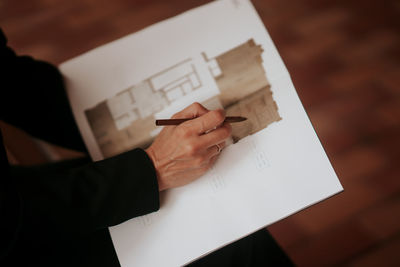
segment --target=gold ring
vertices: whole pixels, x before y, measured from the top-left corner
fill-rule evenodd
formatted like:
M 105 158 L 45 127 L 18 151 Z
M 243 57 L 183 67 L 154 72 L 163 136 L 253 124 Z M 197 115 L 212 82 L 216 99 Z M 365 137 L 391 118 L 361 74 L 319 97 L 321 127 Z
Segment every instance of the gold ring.
M 219 145 L 220 144 L 216 144 L 217 148 L 217 153 L 219 153 L 223 150 L 222 149 Z

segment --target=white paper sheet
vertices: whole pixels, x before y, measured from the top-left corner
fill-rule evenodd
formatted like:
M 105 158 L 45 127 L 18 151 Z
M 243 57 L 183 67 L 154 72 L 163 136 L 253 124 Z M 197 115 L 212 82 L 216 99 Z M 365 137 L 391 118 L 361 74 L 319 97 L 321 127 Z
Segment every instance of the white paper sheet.
M 218 87 L 202 57 L 202 51 L 209 58 L 213 58 L 251 39 L 263 48 L 262 63 L 280 114 L 282 119 L 226 148 L 212 170 L 196 181 L 184 187 L 167 191 L 161 195 L 161 209 L 157 212 L 133 219 L 109 229 L 121 266 L 176 266 L 183 265 L 225 245 L 341 191 L 342 187 L 317 137 L 296 93 L 287 70 L 254 8 L 249 0 L 221 0 L 195 9 L 98 48 L 62 64 L 60 68 L 66 79 L 70 99 L 74 114 L 92 158 L 97 161 L 103 157 L 84 112 L 125 89 L 137 84 L 189 58 L 196 69 L 201 86 L 162 109 L 154 116 L 164 118 L 194 101 L 202 101 L 219 93 Z M 167 78 L 160 75 L 156 82 L 160 88 Z M 189 77 L 190 69 L 182 67 L 180 72 Z M 182 89 L 189 90 L 183 79 Z

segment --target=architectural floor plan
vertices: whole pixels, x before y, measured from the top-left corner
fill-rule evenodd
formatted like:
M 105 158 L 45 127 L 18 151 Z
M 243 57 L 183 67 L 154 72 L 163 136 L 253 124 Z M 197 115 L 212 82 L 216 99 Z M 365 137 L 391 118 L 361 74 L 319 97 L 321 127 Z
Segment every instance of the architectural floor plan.
M 86 117 L 102 153 L 104 157 L 109 157 L 136 147 L 146 148 L 154 137 L 156 130 L 154 114 L 161 111 L 174 102 L 196 90 L 201 90 L 203 85 L 197 72 L 195 62 L 190 58 L 153 75 L 145 80 L 126 89 L 114 96 L 101 102 L 92 108 L 85 110 Z M 232 137 L 235 142 L 266 127 L 271 123 L 281 119 L 268 82 L 262 63 L 263 48 L 251 39 L 246 42 L 237 46 L 213 58 L 208 58 L 206 53 L 202 52 L 202 57 L 210 75 L 214 78 L 220 93 L 203 102 L 206 107 L 209 101 L 218 102 L 217 107 L 222 107 L 227 111 L 227 115 L 236 116 L 243 116 L 249 119 L 245 122 L 232 125 L 233 132 Z
M 147 147 L 153 138 L 152 133 L 156 128 L 154 121 L 154 114 L 162 110 L 173 102 L 195 90 L 201 87 L 201 82 L 192 61 L 188 59 L 152 76 L 138 84 L 136 84 L 122 91 L 113 97 L 102 102 L 92 108 L 85 110 L 86 116 L 97 142 L 104 157 L 109 157 L 120 153 L 135 147 Z

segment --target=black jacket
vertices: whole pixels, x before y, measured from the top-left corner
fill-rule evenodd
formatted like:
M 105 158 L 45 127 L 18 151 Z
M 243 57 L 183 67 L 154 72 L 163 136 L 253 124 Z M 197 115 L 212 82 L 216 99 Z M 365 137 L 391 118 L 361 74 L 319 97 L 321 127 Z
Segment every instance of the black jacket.
M 159 209 L 159 195 L 155 169 L 147 154 L 142 149 L 136 149 L 102 161 L 95 162 L 85 159 L 45 166 L 25 167 L 16 168 L 9 165 L 0 133 L 0 266 L 16 266 L 23 263 L 27 266 L 74 266 L 85 265 L 110 266 L 110 262 L 117 263 L 107 228 L 134 217 L 146 214 Z M 85 150 L 68 104 L 61 75 L 55 66 L 24 56 L 18 56 L 7 46 L 5 37 L 0 29 L 0 119 L 24 130 L 31 135 L 62 146 L 80 150 Z

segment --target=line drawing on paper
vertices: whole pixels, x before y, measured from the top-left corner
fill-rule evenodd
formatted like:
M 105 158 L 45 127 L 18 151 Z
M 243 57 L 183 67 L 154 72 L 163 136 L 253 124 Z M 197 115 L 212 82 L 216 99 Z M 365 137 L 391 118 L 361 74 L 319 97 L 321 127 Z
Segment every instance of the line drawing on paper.
M 208 73 L 215 81 L 219 91 L 218 95 L 211 96 L 208 100 L 202 102 L 206 107 L 210 106 L 224 108 L 229 116 L 242 116 L 248 119 L 242 123 L 232 124 L 232 138 L 234 143 L 247 136 L 266 128 L 269 124 L 281 120 L 276 103 L 273 98 L 270 84 L 267 79 L 263 64 L 262 53 L 264 52 L 261 46 L 256 44 L 253 39 L 249 40 L 210 59 L 205 52 L 201 53 L 203 61 L 200 63 L 189 58 L 161 71 L 134 85 L 121 91 L 114 96 L 99 103 L 95 106 L 85 110 L 85 115 L 97 143 L 104 158 L 118 154 L 136 147 L 146 148 L 152 141 L 157 130 L 154 123 L 155 119 L 154 115 L 173 103 L 197 90 L 201 90 L 203 86 L 196 64 L 205 64 Z
M 157 129 L 154 123 L 154 114 L 162 110 L 177 100 L 202 86 L 199 76 L 191 59 L 187 59 L 150 77 L 149 78 L 122 91 L 113 97 L 101 102 L 92 108 L 85 110 L 85 114 L 94 136 L 104 157 L 109 157 L 136 147 L 145 147 L 151 143 L 153 137 L 151 133 Z

